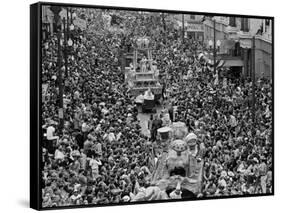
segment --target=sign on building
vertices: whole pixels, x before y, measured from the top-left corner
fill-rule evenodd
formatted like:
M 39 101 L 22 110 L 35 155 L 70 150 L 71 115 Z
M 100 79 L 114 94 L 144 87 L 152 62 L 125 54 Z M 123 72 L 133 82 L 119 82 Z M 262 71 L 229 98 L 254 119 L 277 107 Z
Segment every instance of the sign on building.
M 203 32 L 204 30 L 203 26 L 202 24 L 192 23 L 186 23 L 185 27 L 186 29 L 186 31 L 195 32 Z
M 250 49 L 252 46 L 252 40 L 250 39 L 240 39 L 239 43 L 240 41 L 240 47 Z

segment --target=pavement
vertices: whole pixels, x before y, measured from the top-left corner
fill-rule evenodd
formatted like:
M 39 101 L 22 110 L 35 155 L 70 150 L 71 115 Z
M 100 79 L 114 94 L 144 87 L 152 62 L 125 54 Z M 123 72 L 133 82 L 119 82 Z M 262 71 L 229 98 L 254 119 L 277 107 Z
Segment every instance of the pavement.
M 144 134 L 146 136 L 150 137 L 150 132 L 148 128 L 148 122 L 150 118 L 150 115 L 155 113 L 145 113 L 141 112 L 141 108 L 140 107 L 139 112 L 137 117 L 140 122 L 141 130 L 142 134 Z M 158 105 L 160 106 L 156 106 L 156 109 L 157 113 L 160 113 L 161 109 L 162 111 L 162 106 Z

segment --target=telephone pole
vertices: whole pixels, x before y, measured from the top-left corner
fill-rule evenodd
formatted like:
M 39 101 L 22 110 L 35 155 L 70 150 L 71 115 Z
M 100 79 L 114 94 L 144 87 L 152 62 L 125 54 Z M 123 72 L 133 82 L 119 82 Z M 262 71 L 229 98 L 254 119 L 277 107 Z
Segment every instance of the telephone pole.
M 64 126 L 63 106 L 63 92 L 64 88 L 63 85 L 62 72 L 61 52 L 61 44 L 60 46 L 61 38 L 61 27 L 60 22 L 61 24 L 61 19 L 59 14 L 62 8 L 58 6 L 53 6 L 50 8 L 54 14 L 55 26 L 57 33 L 57 46 L 58 44 L 57 53 L 57 67 L 58 79 L 59 95 L 58 100 L 59 98 L 59 109 L 58 113 L 59 121 L 59 132 L 61 133 Z
M 66 19 L 66 24 L 65 21 L 65 17 L 63 21 L 64 23 L 64 37 L 65 35 L 64 40 L 65 40 L 64 45 L 65 53 L 64 51 L 65 59 L 65 77 L 67 80 L 68 76 L 68 67 L 67 65 L 68 61 L 67 63 L 68 54 L 67 49 L 67 45 L 66 45 L 69 38 L 69 17 L 68 19 L 69 10 L 67 6 L 66 11 L 67 11 L 66 14 L 67 14 Z
M 256 102 L 255 97 L 255 85 L 256 87 L 255 82 L 255 36 L 253 36 L 252 41 L 252 116 L 253 128 L 255 125 L 255 100 Z
M 182 43 L 184 43 L 184 14 L 182 14 Z
M 57 32 L 57 40 L 58 44 L 57 61 L 58 76 L 59 90 L 59 111 L 58 113 L 60 122 L 59 123 L 59 129 L 61 132 L 64 126 L 63 106 L 63 89 L 64 91 L 63 84 L 62 74 L 61 57 L 61 44 L 60 46 L 61 38 L 61 32 Z
M 213 17 L 213 21 L 214 35 L 214 42 L 213 40 L 214 44 L 213 54 L 214 66 L 214 73 L 216 73 L 216 22 L 215 17 Z
M 66 79 L 68 76 L 68 64 L 67 59 L 68 61 L 67 50 L 67 45 L 68 33 L 66 29 L 65 17 L 64 19 L 63 17 L 63 28 L 64 32 L 63 30 L 64 36 L 64 60 L 65 64 L 64 62 L 65 70 L 65 75 L 64 75 Z

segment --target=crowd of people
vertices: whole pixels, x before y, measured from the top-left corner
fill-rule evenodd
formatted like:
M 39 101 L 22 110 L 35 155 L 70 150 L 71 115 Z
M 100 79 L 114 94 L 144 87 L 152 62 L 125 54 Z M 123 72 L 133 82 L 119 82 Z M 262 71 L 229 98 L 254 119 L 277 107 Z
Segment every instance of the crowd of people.
M 168 99 L 172 105 L 177 107 L 175 120 L 185 122 L 188 127 L 190 132 L 194 132 L 199 136 L 201 153 L 204 161 L 204 174 L 202 196 L 209 196 L 238 195 L 251 194 L 270 193 L 272 189 L 272 93 L 271 89 L 273 87 L 268 79 L 259 79 L 256 84 L 256 93 L 255 108 L 252 107 L 252 84 L 250 79 L 227 79 L 223 69 L 219 70 L 220 74 L 213 73 L 213 70 L 207 68 L 207 62 L 195 56 L 191 61 L 184 53 L 184 49 L 179 42 L 173 41 L 168 45 L 161 48 L 157 51 L 158 63 L 163 67 L 159 69 L 165 72 L 164 76 L 168 89 Z M 200 46 L 199 42 L 191 42 L 196 46 Z M 192 48 L 188 50 L 192 53 Z
M 42 116 L 44 137 L 42 152 L 42 207 L 48 207 L 72 205 L 117 203 L 134 201 L 139 192 L 151 186 L 150 182 L 154 167 L 153 162 L 161 153 L 155 153 L 155 150 L 161 150 L 162 144 L 157 140 L 156 130 L 163 125 L 157 116 L 151 118 L 151 137 L 142 134 L 138 118 L 138 108 L 128 90 L 120 64 L 120 50 L 130 50 L 133 33 L 119 33 L 108 31 L 96 35 L 85 30 L 76 37 L 67 57 L 68 70 L 65 68 L 64 57 L 61 57 L 61 67 L 58 67 L 58 38 L 56 34 L 44 41 L 42 51 L 42 85 L 48 85 L 42 101 Z M 170 106 L 169 111 L 178 108 L 170 116 L 173 121 L 184 121 L 190 132 L 196 132 L 200 142 L 200 152 L 204 165 L 202 192 L 199 196 L 217 196 L 267 193 L 272 191 L 272 85 L 265 79 L 259 80 L 256 86 L 255 120 L 253 123 L 251 107 L 251 81 L 239 79 L 223 81 L 221 75 L 215 75 L 206 67 L 206 61 L 200 59 L 195 51 L 203 49 L 202 43 L 189 39 L 183 46 L 181 41 L 165 35 L 155 37 L 150 33 L 155 45 L 153 56 L 159 70 L 162 85 L 165 85 L 163 100 Z M 63 109 L 60 113 L 59 68 L 63 74 Z M 163 193 L 161 199 L 173 198 L 174 193 Z M 63 126 L 59 126 L 63 116 Z

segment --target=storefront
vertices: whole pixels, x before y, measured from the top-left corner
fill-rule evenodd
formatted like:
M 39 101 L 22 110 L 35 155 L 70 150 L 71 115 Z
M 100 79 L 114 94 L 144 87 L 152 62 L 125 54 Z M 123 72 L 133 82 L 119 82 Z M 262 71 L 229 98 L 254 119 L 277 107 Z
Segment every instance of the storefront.
M 256 78 L 266 78 L 271 79 L 272 77 L 272 44 L 268 41 L 257 36 L 255 40 L 256 40 L 255 43 L 256 46 L 255 51 L 255 68 Z
M 244 71 L 246 76 L 250 77 L 252 75 L 253 67 L 253 61 L 252 63 L 253 55 L 252 56 L 254 50 L 255 55 L 255 68 L 254 66 L 255 74 L 255 78 L 257 79 L 262 78 L 266 78 L 271 79 L 272 77 L 272 49 L 271 42 L 257 35 L 258 36 L 252 37 L 241 37 L 243 38 L 242 40 L 240 36 L 240 44 L 243 49 L 243 56 L 245 64 L 245 69 Z M 255 41 L 255 47 L 253 50 L 253 46 L 252 42 Z
M 202 23 L 186 23 L 185 28 L 185 37 L 188 38 L 196 40 L 201 41 L 203 42 L 204 40 L 204 28 Z
M 226 68 L 227 72 L 224 74 L 226 75 L 225 77 L 232 79 L 238 79 L 242 77 L 243 76 L 244 62 L 239 58 L 234 59 L 234 58 L 232 59 L 225 59 L 225 62 L 223 67 Z

